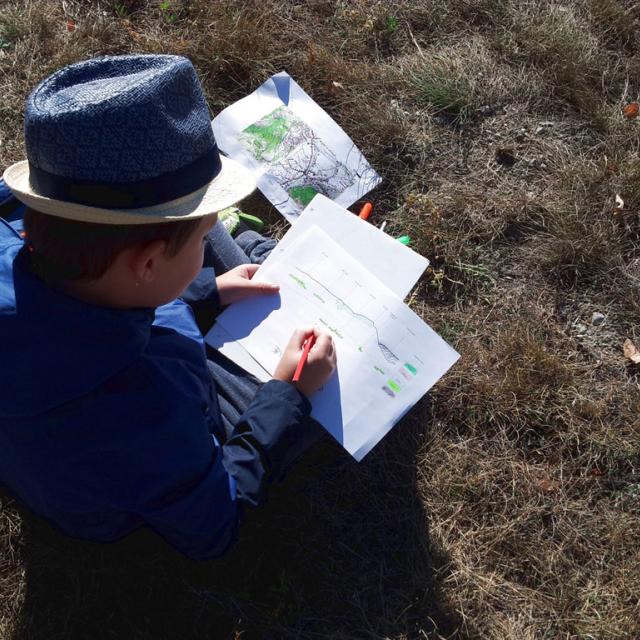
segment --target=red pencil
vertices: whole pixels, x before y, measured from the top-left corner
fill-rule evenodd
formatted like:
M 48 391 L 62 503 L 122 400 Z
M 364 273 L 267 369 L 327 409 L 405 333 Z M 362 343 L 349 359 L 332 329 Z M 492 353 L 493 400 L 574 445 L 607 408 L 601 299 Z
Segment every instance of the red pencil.
M 306 340 L 305 343 L 304 348 L 299 361 L 293 377 L 293 382 L 298 382 L 302 373 L 303 368 L 307 360 L 309 352 L 311 348 L 315 342 L 315 334 L 311 334 Z

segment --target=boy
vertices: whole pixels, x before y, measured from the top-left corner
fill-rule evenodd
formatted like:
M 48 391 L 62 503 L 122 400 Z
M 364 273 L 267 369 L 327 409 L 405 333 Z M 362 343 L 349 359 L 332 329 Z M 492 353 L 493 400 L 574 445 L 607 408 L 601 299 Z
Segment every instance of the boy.
M 26 208 L 23 234 L 0 224 L 0 336 L 3 346 L 0 373 L 0 480 L 36 512 L 74 536 L 103 541 L 114 540 L 141 526 L 149 526 L 184 553 L 197 558 L 223 554 L 232 542 L 242 505 L 260 505 L 270 482 L 279 479 L 297 456 L 320 436 L 320 427 L 310 419 L 308 397 L 333 374 L 336 356 L 330 336 L 318 334 L 299 384 L 290 383 L 309 329 L 295 332 L 271 381 L 262 385 L 214 352 L 209 360 L 191 308 L 221 306 L 253 295 L 277 295 L 277 287 L 251 282 L 257 265 L 239 265 L 216 279 L 207 264 L 212 264 L 211 232 L 218 211 L 246 196 L 254 187 L 251 176 L 240 166 L 218 154 L 203 93 L 190 61 L 177 56 L 133 55 L 93 59 L 66 67 L 43 81 L 28 98 L 25 116 L 26 160 L 7 168 L 3 179 Z

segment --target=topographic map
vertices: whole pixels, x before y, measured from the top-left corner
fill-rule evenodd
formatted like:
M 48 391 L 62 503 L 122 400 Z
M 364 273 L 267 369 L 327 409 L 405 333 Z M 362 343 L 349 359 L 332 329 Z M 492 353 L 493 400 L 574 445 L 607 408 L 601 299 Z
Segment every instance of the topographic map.
M 251 172 L 258 187 L 283 216 L 293 223 L 316 194 L 322 194 L 341 207 L 348 207 L 359 200 L 379 183 L 381 179 L 345 131 L 284 71 L 272 76 L 253 92 L 224 109 L 212 122 L 213 132 L 220 150 Z
M 286 193 L 290 202 L 273 202 L 276 207 L 287 204 L 299 213 L 318 192 L 335 201 L 345 190 L 356 188 L 356 200 L 373 188 L 380 181 L 379 177 L 354 144 L 348 152 L 344 162 L 339 161 L 335 154 L 306 123 L 285 106 L 280 106 L 246 128 L 238 135 L 238 141 L 255 160 L 263 165 L 264 177 L 273 179 Z

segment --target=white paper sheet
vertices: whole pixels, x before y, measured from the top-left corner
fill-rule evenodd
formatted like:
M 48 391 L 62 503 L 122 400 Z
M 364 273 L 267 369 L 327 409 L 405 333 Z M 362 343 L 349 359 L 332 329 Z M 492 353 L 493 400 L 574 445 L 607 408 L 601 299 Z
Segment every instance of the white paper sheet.
M 323 230 L 364 267 L 399 297 L 404 299 L 429 263 L 427 259 L 405 246 L 367 222 L 322 195 L 318 194 L 302 213 L 295 225 L 291 226 L 274 251 L 280 253 L 303 235 L 311 226 L 316 226 Z M 223 328 L 216 324 L 206 337 L 208 343 L 261 380 L 266 381 L 270 376 L 248 353 L 239 343 L 235 342 Z
M 430 262 L 427 259 L 383 232 L 375 226 L 360 218 L 340 205 L 319 194 L 312 201 L 301 214 L 296 224 L 291 227 L 277 245 L 275 251 L 280 252 L 285 251 L 289 245 L 304 234 L 310 227 L 315 225 L 324 231 L 362 266 L 402 299 L 406 297 Z
M 271 202 L 292 223 L 317 192 L 321 193 L 338 203 L 348 207 L 379 183 L 380 178 L 348 136 L 301 88 L 285 71 L 273 76 L 251 94 L 223 110 L 212 122 L 215 138 L 221 150 L 253 171 L 260 189 Z
M 389 430 L 454 363 L 460 356 L 391 292 L 318 227 L 312 227 L 282 252 L 273 252 L 253 278 L 280 283 L 280 295 L 252 298 L 231 306 L 218 317 L 218 324 L 236 341 L 269 373 L 273 372 L 292 333 L 298 327 L 315 325 L 333 335 L 338 357 L 337 372 L 326 385 L 311 398 L 314 416 L 356 460 L 361 460 Z

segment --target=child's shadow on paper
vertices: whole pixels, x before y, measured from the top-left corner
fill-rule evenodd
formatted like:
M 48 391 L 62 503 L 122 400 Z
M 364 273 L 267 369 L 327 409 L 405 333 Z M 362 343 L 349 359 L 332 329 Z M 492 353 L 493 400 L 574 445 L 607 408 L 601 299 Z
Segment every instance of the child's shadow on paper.
M 24 514 L 22 555 L 25 572 L 24 600 L 13 640 L 41 638 L 225 638 L 408 637 L 463 637 L 460 618 L 441 600 L 439 584 L 447 575 L 446 560 L 434 550 L 429 538 L 428 515 L 418 494 L 417 479 L 424 428 L 426 399 L 360 463 L 356 463 L 328 436 L 302 458 L 282 484 L 272 489 L 268 504 L 246 515 L 236 547 L 224 558 L 202 562 L 185 559 L 150 532 L 141 531 L 116 544 L 100 545 L 69 539 L 31 515 Z
M 232 327 L 232 334 L 234 339 L 238 340 L 247 336 L 273 312 L 281 308 L 281 298 L 279 294 L 272 294 L 268 295 L 255 297 L 235 303 L 230 310 L 232 316 L 227 318 L 224 327 Z
M 330 433 L 340 445 L 344 443 L 344 435 L 342 405 L 339 373 L 337 369 L 327 383 L 318 391 L 311 398 L 313 409 L 312 414 Z
M 227 321 L 223 327 L 223 332 L 219 334 L 218 347 L 228 341 L 232 342 L 246 337 L 273 312 L 281 308 L 281 299 L 279 295 L 270 295 L 264 297 L 252 298 L 245 302 L 235 303 L 233 319 Z M 325 426 L 337 441 L 342 444 L 344 440 L 341 394 L 339 375 L 337 370 L 330 380 L 311 398 L 314 406 L 314 417 Z M 233 336 L 229 332 L 228 327 L 232 326 Z M 246 312 L 250 308 L 250 313 Z

